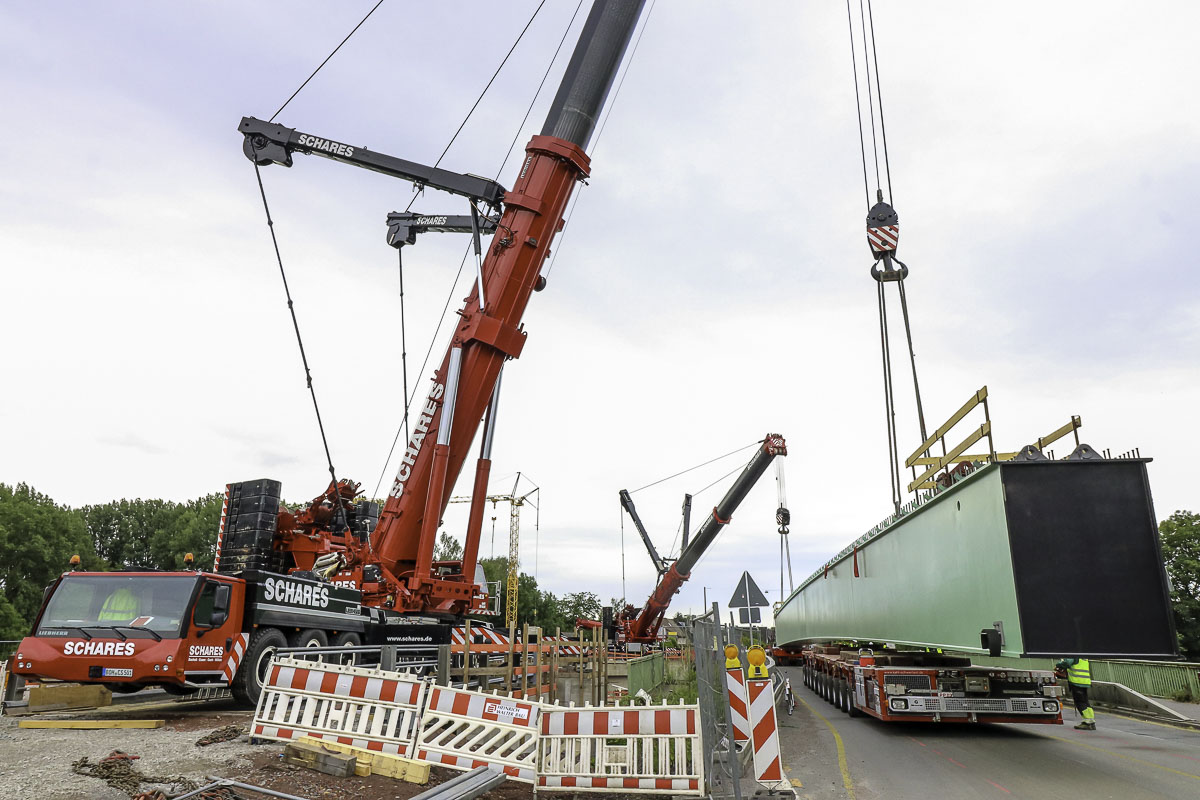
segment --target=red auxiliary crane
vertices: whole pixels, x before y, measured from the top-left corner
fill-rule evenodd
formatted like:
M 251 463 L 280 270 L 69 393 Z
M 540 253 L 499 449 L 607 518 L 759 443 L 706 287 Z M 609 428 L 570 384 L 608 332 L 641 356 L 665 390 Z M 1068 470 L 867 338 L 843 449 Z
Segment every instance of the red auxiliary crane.
M 724 527 L 730 523 L 734 512 L 776 456 L 787 456 L 785 439 L 777 434 L 768 434 L 745 467 L 689 543 L 685 537 L 682 551 L 677 559 L 668 565 L 658 554 L 636 512 L 628 491 L 620 492 L 623 507 L 629 512 L 660 574 L 657 585 L 641 610 L 629 605 L 619 613 L 615 621 L 622 630 L 627 643 L 650 643 L 655 641 L 664 616 L 673 597 L 690 577 L 693 568 Z
M 520 355 L 526 338 L 520 322 L 531 295 L 546 284 L 540 273 L 575 186 L 589 174 L 588 145 L 645 0 L 595 0 L 541 133 L 530 140 L 513 189 L 506 190 L 494 181 L 430 167 L 252 118 L 242 118 L 243 152 L 257 165 L 291 165 L 294 153 L 319 155 L 469 199 L 470 217 L 389 214 L 388 243 L 401 248 L 422 231 L 469 231 L 474 235 L 478 280 L 460 312 L 454 337 L 418 414 L 385 506 L 359 499 L 358 483 L 332 480 L 324 493 L 296 512 L 281 506 L 279 482 L 260 480 L 228 485 L 214 572 L 64 573 L 49 590 L 31 634 L 19 646 L 13 672 L 22 675 L 107 685 L 115 691 L 135 691 L 149 684 L 184 694 L 206 686 L 228 685 L 242 702 L 256 703 L 272 652 L 285 646 L 448 643 L 449 626 L 415 624 L 432 618 L 447 620 L 487 608 L 486 588 L 476 568 L 503 363 Z M 433 562 L 436 531 L 485 411 L 486 419 L 462 561 Z M 495 231 L 485 251 L 480 235 Z

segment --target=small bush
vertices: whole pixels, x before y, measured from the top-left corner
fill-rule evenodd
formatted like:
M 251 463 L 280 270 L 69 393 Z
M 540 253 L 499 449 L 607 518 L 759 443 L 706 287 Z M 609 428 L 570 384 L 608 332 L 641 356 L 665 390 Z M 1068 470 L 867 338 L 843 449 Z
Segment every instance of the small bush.
M 1191 692 L 1189 688 L 1185 687 L 1175 691 L 1171 696 L 1174 701 L 1187 703 L 1196 702 L 1196 699 Z

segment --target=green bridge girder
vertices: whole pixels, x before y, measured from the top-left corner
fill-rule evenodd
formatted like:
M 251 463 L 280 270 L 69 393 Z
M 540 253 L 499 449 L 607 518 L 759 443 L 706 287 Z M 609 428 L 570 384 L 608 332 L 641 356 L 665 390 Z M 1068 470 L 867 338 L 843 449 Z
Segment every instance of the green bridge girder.
M 840 641 L 937 648 L 984 654 L 980 631 L 1000 622 L 1004 637 L 1002 655 L 1014 657 L 1055 657 L 1067 655 L 1139 658 L 1179 658 L 1146 470 L 1147 459 L 1095 459 L 990 463 L 861 538 L 811 576 L 785 600 L 776 615 L 776 634 L 779 645 Z

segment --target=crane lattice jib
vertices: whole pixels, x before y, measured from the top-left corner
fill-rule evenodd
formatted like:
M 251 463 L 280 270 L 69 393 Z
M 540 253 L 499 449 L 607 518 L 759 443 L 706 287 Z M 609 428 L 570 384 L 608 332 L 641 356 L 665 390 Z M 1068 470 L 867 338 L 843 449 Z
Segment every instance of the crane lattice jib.
M 521 498 L 512 498 L 510 505 L 510 521 L 509 552 L 507 568 L 506 589 L 506 601 L 505 622 L 507 627 L 512 628 L 516 623 L 518 595 L 519 549 L 519 522 L 520 508 L 523 503 Z

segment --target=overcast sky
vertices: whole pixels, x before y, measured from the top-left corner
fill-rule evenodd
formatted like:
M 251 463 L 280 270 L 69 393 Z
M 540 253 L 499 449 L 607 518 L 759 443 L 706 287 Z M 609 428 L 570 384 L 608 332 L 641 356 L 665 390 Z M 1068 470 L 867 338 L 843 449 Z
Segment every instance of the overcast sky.
M 506 492 L 518 470 L 541 486 L 540 529 L 525 509 L 521 566 L 551 591 L 622 595 L 620 489 L 638 487 L 778 431 L 785 436 L 796 582 L 890 511 L 875 291 L 863 229 L 865 208 L 845 7 L 840 2 L 656 2 L 607 124 L 590 149 L 595 169 L 554 249 L 547 288 L 529 303 L 525 353 L 506 369 L 491 488 Z M 240 117 L 268 118 L 374 3 L 11 3 L 0 7 L 0 265 L 3 269 L 5 388 L 0 399 L 0 482 L 26 482 L 72 507 L 126 497 L 197 498 L 236 480 L 277 477 L 293 502 L 319 494 L 328 477 L 251 165 L 241 154 Z M 974 3 L 878 0 L 875 9 L 892 175 L 921 383 L 930 429 L 986 383 L 998 450 L 1013 450 L 1081 415 L 1083 441 L 1118 453 L 1139 446 L 1149 465 L 1157 517 L 1197 506 L 1195 413 L 1200 397 L 1200 280 L 1197 276 L 1195 198 L 1200 179 L 1194 40 L 1200 9 L 1195 3 Z M 384 216 L 410 202 L 410 185 L 315 157 L 297 156 L 295 167 L 262 170 L 337 469 L 373 494 L 403 410 L 397 256 L 384 242 Z M 388 0 L 278 118 L 282 124 L 427 164 L 436 159 L 537 4 Z M 441 165 L 514 183 L 516 157 L 504 156 L 539 130 L 586 7 L 523 129 L 517 129 L 577 2 L 549 0 Z M 699 610 L 704 589 L 725 604 L 744 568 L 777 600 L 780 576 L 774 481 L 767 475 L 697 570 L 673 608 Z M 410 386 L 426 391 L 417 375 L 467 243 L 464 237 L 430 234 L 404 253 Z M 671 551 L 681 499 L 736 469 L 749 451 L 634 496 L 660 550 Z M 630 525 L 625 528 L 624 582 L 631 602 L 651 591 L 654 572 Z M 920 443 L 906 361 L 896 340 L 900 447 L 905 455 Z M 413 205 L 420 212 L 463 213 L 461 201 L 432 191 Z M 724 492 L 728 478 L 696 498 L 697 518 Z M 447 529 L 461 536 L 466 506 L 447 514 Z M 504 551 L 506 510 L 498 510 L 496 553 Z

